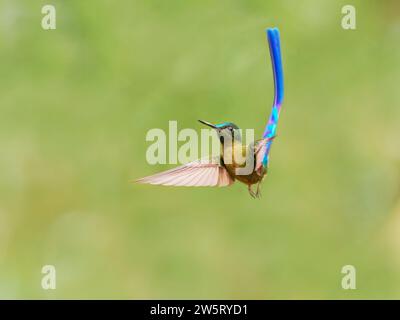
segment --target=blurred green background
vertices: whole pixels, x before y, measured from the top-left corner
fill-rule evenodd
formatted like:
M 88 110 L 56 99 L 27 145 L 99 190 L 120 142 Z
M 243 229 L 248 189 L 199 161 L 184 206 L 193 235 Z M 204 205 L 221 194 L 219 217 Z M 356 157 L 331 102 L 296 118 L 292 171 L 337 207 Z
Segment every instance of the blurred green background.
M 0 0 L 0 298 L 193 298 L 316 299 L 400 298 L 400 89 L 400 3 L 396 1 L 279 1 L 251 0 L 160 1 Z M 271 107 L 273 82 L 264 29 L 273 26 L 280 27 L 285 76 L 285 98 L 276 140 L 272 151 L 270 172 L 263 184 L 263 199 L 251 200 L 244 185 L 237 184 L 229 188 L 175 188 L 130 184 L 129 180 L 170 168 L 166 165 L 149 166 L 146 161 L 146 132 L 153 128 L 168 129 L 168 120 L 177 120 L 179 128 L 203 128 L 196 120 L 233 121 L 243 128 L 254 128 L 260 137 Z M 54 4 L 57 11 L 57 30 L 44 31 L 41 27 L 41 7 L 46 4 Z M 57 289 L 46 291 L 41 288 L 41 267 L 47 264 L 55 265 L 57 272 Z M 341 268 L 349 263 L 357 269 L 357 290 L 341 289 Z M 343 30 L 341 7 L 347 4 L 355 5 L 357 12 L 357 30 Z

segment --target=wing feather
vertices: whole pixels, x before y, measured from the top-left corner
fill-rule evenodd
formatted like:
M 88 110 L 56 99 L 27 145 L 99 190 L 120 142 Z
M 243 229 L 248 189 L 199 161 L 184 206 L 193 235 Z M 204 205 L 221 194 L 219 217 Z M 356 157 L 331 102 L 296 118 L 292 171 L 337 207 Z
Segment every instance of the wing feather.
M 172 169 L 136 180 L 139 183 L 145 183 L 157 185 L 176 186 L 228 186 L 234 183 L 234 179 L 229 174 L 225 167 L 221 165 L 218 157 L 200 159 Z

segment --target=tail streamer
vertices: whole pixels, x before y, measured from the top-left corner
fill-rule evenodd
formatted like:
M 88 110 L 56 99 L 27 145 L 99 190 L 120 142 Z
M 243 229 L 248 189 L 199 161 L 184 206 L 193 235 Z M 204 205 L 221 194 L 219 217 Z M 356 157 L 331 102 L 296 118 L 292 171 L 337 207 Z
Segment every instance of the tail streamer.
M 284 94 L 284 87 L 283 72 L 281 52 L 280 45 L 280 36 L 278 28 L 271 28 L 266 30 L 267 37 L 269 45 L 274 81 L 274 99 L 271 114 L 263 134 L 263 138 L 268 139 L 266 143 L 266 151 L 262 162 L 264 167 L 267 167 L 269 162 L 269 153 L 273 138 L 276 134 L 276 130 L 279 117 Z

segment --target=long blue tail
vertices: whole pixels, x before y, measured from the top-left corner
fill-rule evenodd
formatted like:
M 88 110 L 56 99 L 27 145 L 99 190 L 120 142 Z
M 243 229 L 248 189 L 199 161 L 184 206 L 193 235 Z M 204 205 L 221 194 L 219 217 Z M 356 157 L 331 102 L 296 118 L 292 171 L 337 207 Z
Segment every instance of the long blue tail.
M 263 138 L 273 138 L 276 134 L 276 129 L 283 100 L 284 92 L 284 86 L 283 73 L 282 60 L 280 46 L 280 36 L 278 28 L 271 28 L 266 30 L 269 46 L 272 65 L 274 80 L 274 99 L 271 114 L 265 129 L 263 136 Z M 263 166 L 266 167 L 268 166 L 269 158 L 269 153 L 271 145 L 273 140 L 271 139 L 267 141 L 267 145 L 263 160 Z

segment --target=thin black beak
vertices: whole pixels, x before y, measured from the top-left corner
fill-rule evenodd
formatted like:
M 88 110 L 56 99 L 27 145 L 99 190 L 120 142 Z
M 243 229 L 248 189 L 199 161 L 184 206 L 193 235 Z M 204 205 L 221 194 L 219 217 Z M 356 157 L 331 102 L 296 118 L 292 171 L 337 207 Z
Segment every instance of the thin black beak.
M 208 126 L 214 129 L 217 129 L 217 127 L 213 124 L 203 120 L 198 120 L 199 122 Z

